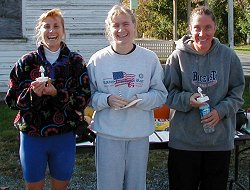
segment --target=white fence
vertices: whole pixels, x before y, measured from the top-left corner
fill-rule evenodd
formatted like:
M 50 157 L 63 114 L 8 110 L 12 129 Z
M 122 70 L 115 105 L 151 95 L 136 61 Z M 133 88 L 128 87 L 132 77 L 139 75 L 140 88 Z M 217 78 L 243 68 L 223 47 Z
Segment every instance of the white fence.
M 163 40 L 149 39 L 145 39 L 141 38 L 143 39 L 136 39 L 135 42 L 136 44 L 149 49 L 155 52 L 160 60 L 162 61 L 166 61 L 166 60 L 173 51 L 174 51 L 175 47 L 175 42 L 171 40 L 172 41 Z

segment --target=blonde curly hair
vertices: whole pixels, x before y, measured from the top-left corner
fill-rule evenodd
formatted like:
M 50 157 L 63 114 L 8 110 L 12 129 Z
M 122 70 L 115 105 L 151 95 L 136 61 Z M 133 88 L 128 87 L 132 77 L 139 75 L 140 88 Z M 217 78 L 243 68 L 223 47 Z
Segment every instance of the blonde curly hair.
M 59 17 L 61 20 L 64 32 L 65 34 L 64 20 L 63 15 L 61 9 L 57 8 L 55 8 L 50 10 L 49 10 L 45 12 L 38 18 L 37 23 L 35 29 L 36 45 L 39 46 L 42 40 L 41 32 L 40 31 L 42 24 L 42 23 L 46 18 L 51 17 Z M 65 41 L 65 37 L 64 35 L 64 39 Z

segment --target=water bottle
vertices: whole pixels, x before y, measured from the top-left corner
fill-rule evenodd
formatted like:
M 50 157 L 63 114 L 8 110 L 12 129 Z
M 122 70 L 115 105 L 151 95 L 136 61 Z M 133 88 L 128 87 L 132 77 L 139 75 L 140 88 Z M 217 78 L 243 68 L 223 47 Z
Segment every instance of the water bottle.
M 201 117 L 202 117 L 208 114 L 209 112 L 210 114 L 211 109 L 210 105 L 206 102 L 210 99 L 209 98 L 208 96 L 203 96 L 202 92 L 201 94 L 202 91 L 200 87 L 198 87 L 198 91 L 201 95 L 201 97 L 197 98 L 197 101 L 201 102 L 202 104 L 203 102 L 203 105 L 199 107 L 199 112 Z M 203 129 L 205 133 L 213 133 L 215 130 L 215 128 L 211 126 L 207 125 L 209 124 L 204 123 L 203 125 Z

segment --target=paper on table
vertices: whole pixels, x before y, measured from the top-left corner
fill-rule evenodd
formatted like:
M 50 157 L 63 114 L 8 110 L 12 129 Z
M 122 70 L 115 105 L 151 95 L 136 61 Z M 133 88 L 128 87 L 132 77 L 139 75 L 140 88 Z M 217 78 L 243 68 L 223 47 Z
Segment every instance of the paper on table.
M 240 136 L 244 135 L 244 134 L 238 131 L 235 131 L 235 138 L 240 138 Z
M 169 131 L 158 131 L 156 132 L 158 135 L 162 140 L 162 142 L 168 142 L 169 140 Z
M 154 132 L 153 134 L 149 136 L 149 141 L 152 142 L 162 142 L 160 140 Z
M 156 131 L 151 135 L 149 137 L 149 141 L 152 142 L 168 142 L 169 140 L 169 131 Z
M 128 108 L 134 105 L 138 102 L 142 100 L 143 99 L 138 99 L 134 100 L 124 107 L 120 108 L 116 108 L 116 110 L 119 110 Z
M 244 135 L 244 134 L 239 131 L 235 131 L 235 135 L 239 136 Z

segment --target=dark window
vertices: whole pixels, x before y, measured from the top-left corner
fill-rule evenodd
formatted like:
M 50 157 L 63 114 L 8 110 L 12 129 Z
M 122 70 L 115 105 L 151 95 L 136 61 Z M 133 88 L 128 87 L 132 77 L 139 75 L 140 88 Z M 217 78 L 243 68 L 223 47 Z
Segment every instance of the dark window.
M 22 0 L 0 0 L 0 39 L 17 38 L 22 38 Z

